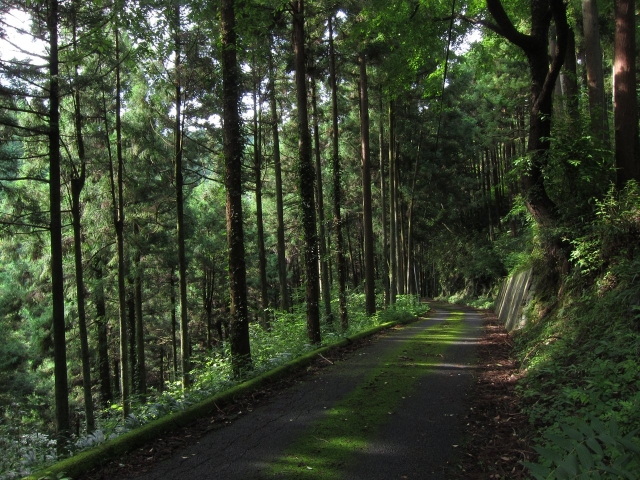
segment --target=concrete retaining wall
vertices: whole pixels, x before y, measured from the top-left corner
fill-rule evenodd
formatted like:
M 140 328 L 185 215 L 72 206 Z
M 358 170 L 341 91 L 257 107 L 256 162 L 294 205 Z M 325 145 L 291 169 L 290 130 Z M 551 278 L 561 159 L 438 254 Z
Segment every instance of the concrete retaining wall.
M 523 315 L 523 308 L 529 300 L 529 294 L 532 283 L 532 271 L 530 269 L 514 275 L 504 280 L 503 281 L 494 305 L 495 312 L 508 331 L 519 329 L 525 325 L 525 319 Z

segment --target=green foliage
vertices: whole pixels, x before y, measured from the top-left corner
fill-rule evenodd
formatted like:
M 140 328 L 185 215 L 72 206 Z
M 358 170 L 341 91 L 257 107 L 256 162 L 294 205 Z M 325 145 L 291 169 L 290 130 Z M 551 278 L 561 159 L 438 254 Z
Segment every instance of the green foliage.
M 77 452 L 98 445 L 173 412 L 180 411 L 237 384 L 238 380 L 233 375 L 228 344 L 222 349 L 200 352 L 193 359 L 193 388 L 184 393 L 181 382 L 168 383 L 164 392 L 150 392 L 144 403 L 135 399 L 133 411 L 126 419 L 122 420 L 121 405 L 113 404 L 110 408 L 97 413 L 97 430 L 75 440 L 73 451 Z M 294 313 L 272 312 L 271 330 L 267 331 L 258 323 L 250 323 L 250 331 L 254 368 L 242 378 L 246 380 L 284 364 L 316 348 L 308 343 L 304 310 Z M 45 434 L 23 434 L 17 442 L 15 433 L 4 435 L 6 427 L 0 427 L 0 445 L 8 452 L 0 463 L 0 475 L 7 478 L 19 477 L 56 460 L 55 442 Z M 335 344 L 343 338 L 387 322 L 404 322 L 428 311 L 429 307 L 414 296 L 399 296 L 395 308 L 379 311 L 375 316 L 367 316 L 364 311 L 364 299 L 362 294 L 357 293 L 349 296 L 350 326 L 346 332 L 337 332 L 334 325 L 322 324 L 323 345 Z M 11 412 L 10 416 L 22 415 L 22 425 L 28 425 L 27 416 L 33 416 L 32 423 L 39 418 L 42 398 L 33 397 L 34 408 L 39 405 L 38 410 Z
M 540 457 L 539 463 L 524 463 L 537 480 L 550 479 L 621 479 L 633 480 L 638 478 L 637 473 L 640 469 L 640 446 L 635 436 L 639 429 L 634 430 L 624 435 L 620 434 L 616 420 L 613 416 L 607 424 L 593 417 L 589 424 L 583 420 L 575 420 L 572 426 L 561 424 L 559 433 L 546 432 L 544 436 L 546 441 L 545 445 L 534 447 Z
M 640 459 L 637 435 L 640 422 L 640 364 L 638 358 L 640 339 L 638 335 L 640 303 L 640 257 L 636 247 L 640 242 L 640 197 L 634 183 L 622 192 L 609 192 L 602 200 L 596 201 L 596 215 L 583 230 L 584 234 L 573 239 L 574 248 L 571 259 L 575 267 L 564 283 L 565 292 L 551 314 L 540 320 L 534 320 L 516 339 L 516 349 L 527 374 L 520 386 L 524 410 L 543 435 L 542 445 L 536 448 L 540 456 L 540 464 L 529 465 L 536 478 L 636 478 Z M 589 426 L 579 418 L 591 418 Z M 531 311 L 536 312 L 535 302 Z

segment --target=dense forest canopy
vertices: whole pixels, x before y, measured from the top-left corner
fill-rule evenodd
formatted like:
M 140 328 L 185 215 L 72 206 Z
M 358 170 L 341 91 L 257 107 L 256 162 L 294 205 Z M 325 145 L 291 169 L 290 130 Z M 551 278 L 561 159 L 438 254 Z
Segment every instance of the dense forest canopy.
M 323 342 L 321 331 L 346 332 L 353 311 L 363 308 L 367 316 L 393 307 L 400 295 L 487 297 L 501 277 L 528 264 L 531 254 L 547 269 L 547 282 L 557 294 L 561 278 L 577 266 L 588 276 L 593 265 L 587 240 L 599 204 L 614 188 L 631 190 L 640 177 L 635 76 L 635 15 L 633 2 L 561 1 L 362 0 L 341 2 L 264 0 L 208 2 L 150 0 L 146 1 L 8 0 L 0 9 L 0 327 L 6 336 L 0 347 L 0 432 L 9 444 L 25 432 L 56 433 L 59 447 L 71 437 L 93 432 L 111 407 L 130 419 L 131 408 L 166 390 L 188 390 L 220 362 L 230 359 L 229 377 L 241 377 L 256 366 L 251 353 L 258 329 L 267 333 L 284 313 L 303 318 L 309 345 Z

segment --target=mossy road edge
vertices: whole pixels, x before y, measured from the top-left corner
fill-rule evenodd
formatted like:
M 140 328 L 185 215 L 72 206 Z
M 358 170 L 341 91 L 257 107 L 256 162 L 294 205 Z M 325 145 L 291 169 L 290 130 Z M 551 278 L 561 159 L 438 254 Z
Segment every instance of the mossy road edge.
M 183 411 L 170 414 L 120 436 L 103 444 L 72 456 L 23 478 L 23 480 L 38 480 L 44 478 L 54 478 L 60 473 L 72 478 L 85 473 L 107 462 L 132 451 L 165 434 L 186 426 L 199 418 L 205 417 L 223 406 L 233 402 L 236 397 L 248 394 L 285 376 L 291 372 L 309 365 L 319 355 L 323 355 L 334 349 L 345 346 L 352 342 L 375 334 L 389 328 L 417 321 L 420 317 L 414 316 L 398 321 L 386 322 L 372 328 L 344 338 L 337 342 L 311 351 L 287 363 L 193 405 Z M 425 314 L 430 315 L 432 311 Z

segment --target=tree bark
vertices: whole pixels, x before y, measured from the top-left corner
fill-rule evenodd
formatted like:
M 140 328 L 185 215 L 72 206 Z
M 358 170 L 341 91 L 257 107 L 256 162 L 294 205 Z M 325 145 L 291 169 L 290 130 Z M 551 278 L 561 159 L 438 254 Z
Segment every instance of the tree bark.
M 277 233 L 278 270 L 280 289 L 280 308 L 284 311 L 290 311 L 289 295 L 287 283 L 287 267 L 284 228 L 282 177 L 280 147 L 278 125 L 278 114 L 275 87 L 275 72 L 273 58 L 270 50 L 269 57 L 269 73 L 270 77 L 269 96 L 271 115 L 271 121 L 273 144 L 273 153 L 274 169 L 276 188 Z M 273 42 L 272 37 L 270 37 L 272 44 Z
M 579 117 L 579 89 L 577 81 L 577 69 L 576 54 L 575 35 L 573 29 L 569 27 L 567 39 L 568 40 L 564 64 L 561 73 L 561 80 L 562 92 L 565 99 L 567 111 L 567 117 L 570 122 Z
M 414 165 L 410 203 L 409 203 L 407 219 L 408 223 L 407 230 L 406 283 L 406 290 L 408 294 L 418 294 L 415 273 L 415 257 L 413 245 L 413 230 L 414 224 L 413 219 L 413 215 L 415 207 L 415 195 L 419 168 L 419 164 L 422 142 L 422 128 L 420 131 L 418 143 L 417 153 Z
M 80 166 L 80 172 L 75 168 L 71 181 L 72 213 L 74 237 L 74 257 L 76 280 L 76 293 L 78 309 L 78 321 L 81 351 L 81 358 L 83 377 L 83 396 L 85 407 L 85 416 L 87 433 L 91 433 L 95 428 L 94 409 L 91 391 L 91 368 L 86 317 L 85 286 L 83 272 L 81 229 L 81 219 L 80 196 L 85 184 L 86 172 L 86 156 L 82 126 L 81 99 L 79 81 L 79 65 L 75 64 L 74 69 L 74 121 L 78 159 Z M 73 14 L 73 44 L 74 52 L 78 53 L 76 16 Z
M 111 374 L 109 368 L 109 352 L 108 329 L 108 322 L 106 318 L 106 305 L 102 280 L 103 276 L 103 267 L 102 260 L 98 259 L 94 269 L 97 281 L 97 285 L 95 290 L 94 301 L 96 308 L 96 321 L 98 333 L 98 366 L 100 381 L 100 390 L 103 407 L 106 406 L 113 401 L 113 394 L 111 386 Z
M 389 107 L 389 114 L 388 118 L 389 124 L 389 185 L 390 197 L 389 206 L 390 228 L 390 305 L 396 304 L 398 267 L 397 266 L 397 239 L 396 194 L 397 193 L 395 179 L 396 175 L 395 134 L 395 121 L 394 102 L 390 100 Z
M 142 302 L 142 289 L 143 275 L 140 248 L 139 245 L 135 260 L 136 268 L 134 278 L 134 295 L 135 317 L 135 347 L 137 360 L 136 379 L 137 393 L 141 395 L 142 402 L 146 401 L 147 388 L 146 373 L 145 343 L 144 324 Z M 134 222 L 134 236 L 139 237 L 140 233 L 140 229 L 138 224 Z M 138 238 L 138 246 L 141 242 Z
M 311 140 L 309 131 L 306 80 L 306 66 L 304 20 L 304 0 L 294 0 L 293 5 L 293 38 L 295 58 L 296 95 L 298 118 L 298 174 L 302 221 L 302 225 L 304 233 L 305 251 L 304 257 L 306 280 L 307 332 L 310 343 L 320 344 L 319 305 L 318 260 L 318 238 L 316 228 L 316 217 L 314 205 L 314 192 L 315 174 L 311 158 Z
M 54 383 L 56 414 L 57 449 L 61 453 L 69 439 L 70 429 L 66 349 L 64 305 L 64 286 L 61 207 L 61 166 L 60 143 L 60 90 L 58 77 L 59 69 L 58 38 L 58 0 L 49 0 L 47 24 L 49 39 L 49 129 L 48 133 L 49 153 L 49 184 L 50 232 L 52 298 L 52 323 L 54 350 Z
M 360 53 L 359 58 L 360 113 L 361 147 L 361 167 L 363 199 L 364 268 L 365 272 L 365 306 L 367 315 L 372 316 L 376 313 L 375 294 L 375 273 L 373 243 L 373 223 L 371 187 L 370 137 L 368 84 L 365 53 Z
M 122 414 L 124 419 L 130 412 L 130 389 L 127 325 L 126 310 L 126 288 L 125 284 L 126 270 L 124 256 L 124 224 L 125 220 L 124 203 L 124 163 L 122 149 L 121 106 L 120 47 L 119 30 L 116 25 L 114 34 L 116 60 L 115 74 L 116 80 L 115 111 L 116 153 L 117 171 L 114 167 L 110 143 L 106 142 L 109 155 L 109 160 L 113 221 L 116 238 L 118 281 L 119 331 L 119 352 L 120 384 L 119 388 L 122 406 Z M 105 99 L 105 129 L 108 133 L 106 101 Z
M 328 24 L 329 36 L 330 60 L 330 77 L 332 112 L 332 144 L 333 190 L 334 194 L 333 203 L 333 223 L 336 237 L 335 242 L 336 264 L 338 280 L 339 310 L 342 330 L 345 331 L 348 327 L 348 316 L 346 296 L 346 262 L 344 254 L 344 245 L 342 228 L 341 205 L 342 201 L 341 168 L 339 150 L 338 112 L 337 93 L 337 80 L 334 43 L 333 40 L 333 29 L 331 16 L 329 18 Z
M 623 188 L 629 180 L 640 181 L 640 164 L 638 154 L 638 122 L 635 61 L 636 56 L 635 45 L 635 0 L 615 0 L 614 5 L 616 27 L 615 32 L 614 73 L 614 110 L 615 132 L 615 153 L 617 173 L 616 178 L 616 184 L 619 189 Z
M 254 70 L 253 107 L 253 120 L 254 136 L 253 140 L 254 152 L 254 167 L 256 212 L 259 267 L 260 290 L 261 306 L 260 316 L 263 327 L 268 331 L 270 328 L 267 281 L 263 218 L 262 199 L 262 159 L 260 127 L 258 120 L 258 115 L 257 98 L 259 91 L 258 79 Z
M 177 335 L 176 301 L 175 288 L 175 276 L 174 269 L 172 267 L 170 277 L 170 292 L 171 314 L 171 330 L 172 348 L 171 352 L 172 356 L 172 362 L 173 380 L 176 382 L 178 370 L 178 358 Z
M 328 324 L 333 322 L 331 306 L 331 291 L 329 279 L 329 269 L 327 255 L 324 208 L 322 170 L 319 140 L 319 124 L 317 106 L 317 99 L 315 79 L 311 79 L 311 89 L 314 144 L 316 183 L 316 206 L 318 222 L 319 238 L 320 275 L 325 317 Z
M 609 132 L 607 106 L 605 95 L 603 65 L 603 59 L 598 21 L 599 20 L 597 0 L 582 0 L 583 29 L 585 50 L 590 121 L 592 135 L 602 141 L 605 147 L 609 145 Z
M 546 155 L 550 147 L 553 90 L 566 55 L 568 28 L 565 5 L 562 0 L 532 0 L 530 4 L 531 8 L 531 34 L 527 35 L 520 32 L 515 28 L 505 11 L 500 0 L 487 0 L 487 5 L 498 26 L 489 27 L 523 50 L 528 60 L 531 79 L 529 136 L 528 151 L 530 158 L 529 166 L 520 179 L 522 191 L 527 208 L 538 224 L 545 225 L 553 225 L 557 218 L 557 207 L 548 195 L 545 185 L 544 172 L 548 160 Z M 548 48 L 549 29 L 552 18 L 555 24 L 557 36 L 557 51 L 551 64 L 549 63 Z
M 184 206 L 184 197 L 183 188 L 184 184 L 182 166 L 183 151 L 182 112 L 181 57 L 180 7 L 177 3 L 170 14 L 173 20 L 174 50 L 174 79 L 175 95 L 174 99 L 176 112 L 174 127 L 174 173 L 176 204 L 176 230 L 178 246 L 178 266 L 180 310 L 180 356 L 182 385 L 184 390 L 188 389 L 190 385 L 190 355 L 188 315 L 187 280 L 187 265 L 185 245 Z
M 236 53 L 237 39 L 234 0 L 222 0 L 221 9 L 222 59 L 223 94 L 223 118 L 226 198 L 226 220 L 228 251 L 230 299 L 230 320 L 229 331 L 233 373 L 239 377 L 245 371 L 252 368 L 249 331 L 246 276 L 242 200 L 242 141 L 240 128 L 239 99 L 239 70 Z
M 379 112 L 380 116 L 379 121 L 379 147 L 380 183 L 381 195 L 380 199 L 381 203 L 382 243 L 382 274 L 384 293 L 383 303 L 385 307 L 389 305 L 390 299 L 389 268 L 389 252 L 388 237 L 387 214 L 387 191 L 385 175 L 385 166 L 388 161 L 388 151 L 385 147 L 384 134 L 384 117 L 382 88 L 380 88 Z

